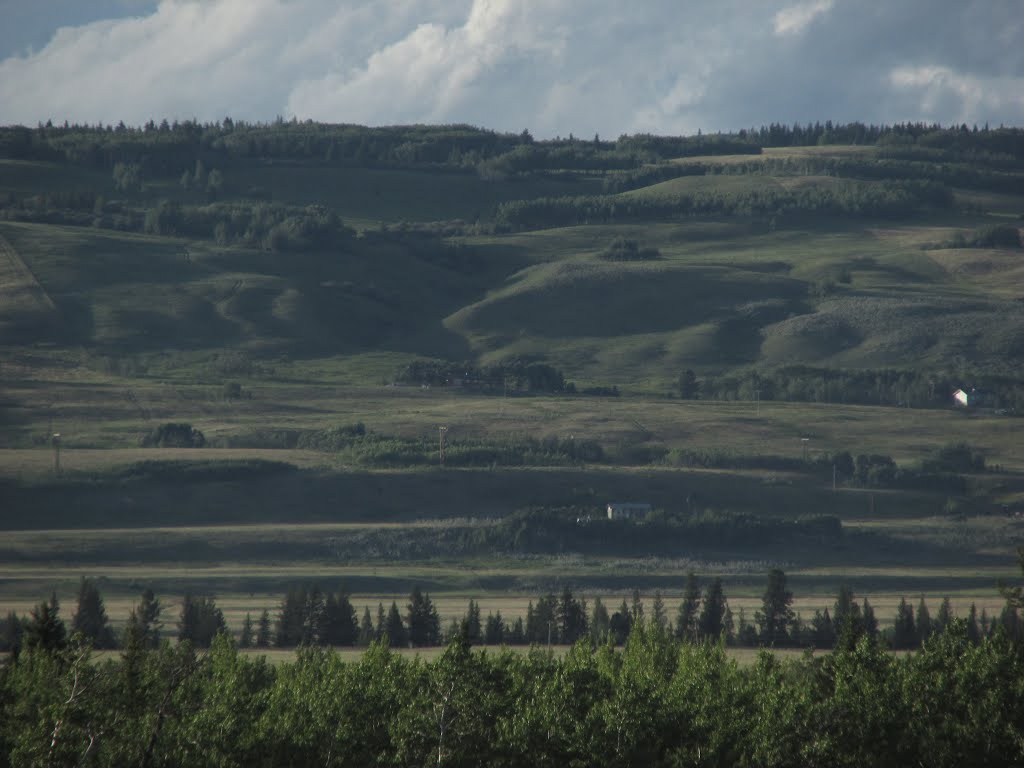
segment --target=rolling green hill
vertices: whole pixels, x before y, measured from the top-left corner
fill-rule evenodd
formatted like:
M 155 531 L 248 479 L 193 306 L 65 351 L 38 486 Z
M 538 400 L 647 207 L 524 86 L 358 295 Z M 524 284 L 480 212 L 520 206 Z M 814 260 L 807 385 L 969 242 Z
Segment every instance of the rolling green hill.
M 558 515 L 559 536 L 495 569 L 495 588 L 531 589 L 548 579 L 624 588 L 633 582 L 669 586 L 684 557 L 744 580 L 770 562 L 841 581 L 845 569 L 862 569 L 866 585 L 971 588 L 1013 571 L 1012 551 L 1024 535 L 1013 513 L 1024 507 L 1017 415 L 1024 411 L 1024 132 L 1014 129 L 968 132 L 926 126 L 785 128 L 733 135 L 542 141 L 461 126 L 369 128 L 285 123 L 266 126 L 182 124 L 162 129 L 0 128 L 0 485 L 1 529 L 230 527 L 225 543 L 193 554 L 197 566 L 229 555 L 232 589 L 249 592 L 264 581 L 244 558 L 281 555 L 283 572 L 308 574 L 323 558 L 372 590 L 413 577 L 472 591 L 493 542 L 482 528 L 534 507 Z M 572 526 L 613 499 L 650 501 L 679 527 L 707 537 L 672 548 L 620 553 L 597 541 L 597 561 L 574 560 Z M 25 563 L 10 565 L 0 596 L 47 580 L 33 563 L 65 561 L 147 572 L 147 563 L 126 564 L 111 542 L 81 556 L 69 536 L 52 547 L 26 533 Z M 325 551 L 315 535 L 290 526 L 411 523 L 429 521 L 433 533 L 362 532 Z M 168 423 L 202 431 L 205 447 L 142 446 Z M 960 442 L 988 469 L 930 466 L 942 446 Z M 981 411 L 953 411 L 949 395 L 960 386 L 984 389 L 990 398 Z M 277 550 L 249 526 L 286 527 L 303 545 Z M 169 558 L 190 561 L 191 531 Z M 53 433 L 61 433 L 62 473 L 56 470 Z M 437 471 L 443 434 L 451 470 Z M 166 583 L 194 585 L 188 573 Z
M 217 128 L 218 139 L 181 134 L 30 132 L 31 152 L 10 138 L 0 168 L 5 254 L 0 276 L 0 323 L 7 343 L 53 342 L 116 357 L 168 350 L 243 350 L 259 356 L 312 358 L 384 351 L 486 363 L 519 356 L 549 363 L 582 380 L 627 383 L 637 368 L 642 388 L 666 389 L 684 367 L 719 376 L 734 369 L 800 364 L 845 368 L 906 367 L 1012 372 L 1024 356 L 1020 249 L 944 247 L 981 227 L 1015 224 L 1006 211 L 1024 211 L 1024 194 L 1006 194 L 1020 184 L 1020 136 L 992 131 L 967 150 L 938 131 L 879 146 L 758 147 L 751 136 L 743 154 L 700 154 L 701 144 L 646 141 L 538 143 L 456 127 L 449 132 L 414 129 L 402 145 L 401 132 L 282 128 Z M 571 226 L 505 233 L 493 227 L 499 205 L 518 200 L 582 206 Z M 951 203 L 927 203 L 912 184 L 945 182 L 953 168 L 971 170 L 970 189 L 949 188 Z M 600 254 L 615 237 L 631 238 L 660 256 L 644 263 L 608 262 Z M 366 228 L 327 240 L 308 229 L 311 206 Z M 633 190 L 601 195 L 628 177 Z

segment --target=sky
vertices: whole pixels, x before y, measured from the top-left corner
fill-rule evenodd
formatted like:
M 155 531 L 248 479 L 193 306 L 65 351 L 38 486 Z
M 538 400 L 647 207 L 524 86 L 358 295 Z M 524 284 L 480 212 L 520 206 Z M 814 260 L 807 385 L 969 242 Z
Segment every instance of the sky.
M 1024 0 L 503 0 L 0 0 L 0 124 L 34 124 L 44 121 L 135 124 L 164 119 L 271 121 L 278 117 L 361 124 L 464 123 L 505 131 L 529 130 L 540 139 L 566 135 L 614 137 L 626 133 L 686 134 L 735 130 L 768 124 L 821 121 L 883 123 L 916 121 L 1024 126 Z

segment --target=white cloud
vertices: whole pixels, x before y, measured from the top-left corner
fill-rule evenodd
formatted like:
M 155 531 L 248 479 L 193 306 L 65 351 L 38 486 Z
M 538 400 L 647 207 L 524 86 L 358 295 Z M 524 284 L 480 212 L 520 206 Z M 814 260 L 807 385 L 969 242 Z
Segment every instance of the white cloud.
M 1024 58 L 1018 45 L 1021 27 L 1016 0 L 987 0 L 935 10 L 935 0 L 862 0 L 858 2 L 770 0 L 654 0 L 628 5 L 616 0 L 353 0 L 165 0 L 142 6 L 138 18 L 116 18 L 57 29 L 44 48 L 0 61 L 0 123 L 61 120 L 141 123 L 153 117 L 268 120 L 280 116 L 387 125 L 406 122 L 465 122 L 506 130 L 530 129 L 538 136 L 712 130 L 820 119 L 883 121 L 910 119 L 1005 123 L 1024 123 Z
M 971 122 L 978 113 L 1024 112 L 1024 77 L 998 78 L 962 75 L 945 66 L 927 65 L 926 66 L 898 67 L 889 72 L 889 81 L 895 88 L 911 94 L 916 94 L 918 113 L 933 119 L 943 119 L 949 122 Z
M 808 2 L 784 8 L 777 12 L 773 19 L 774 32 L 778 36 L 793 35 L 801 33 L 814 19 L 832 8 L 834 0 L 816 0 Z

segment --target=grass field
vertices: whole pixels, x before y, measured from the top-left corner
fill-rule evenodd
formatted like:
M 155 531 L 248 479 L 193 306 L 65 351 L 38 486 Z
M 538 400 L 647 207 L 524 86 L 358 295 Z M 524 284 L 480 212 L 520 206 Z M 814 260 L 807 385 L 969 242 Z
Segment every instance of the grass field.
M 431 591 L 446 623 L 472 598 L 509 619 L 524 614 L 528 600 L 565 585 L 615 606 L 636 587 L 649 600 L 661 589 L 673 612 L 687 571 L 723 578 L 733 610 L 753 617 L 768 568 L 785 568 L 804 618 L 831 604 L 839 584 L 848 583 L 890 621 L 901 595 L 999 611 L 998 580 L 1019 578 L 1014 549 L 1024 543 L 1024 523 L 1003 513 L 1024 505 L 1024 455 L 1013 413 L 843 404 L 825 387 L 818 402 L 670 399 L 685 368 L 711 378 L 798 364 L 842 369 L 916 369 L 970 381 L 977 370 L 1015 377 L 1024 356 L 1024 272 L 1018 248 L 944 248 L 954 238 L 995 223 L 1019 222 L 1024 196 L 986 189 L 953 190 L 953 208 L 898 219 L 733 217 L 495 232 L 488 224 L 501 201 L 603 194 L 601 172 L 549 173 L 496 182 L 471 173 L 239 162 L 223 168 L 222 202 L 328 206 L 361 232 L 342 246 L 281 253 L 268 248 L 53 223 L 0 220 L 0 611 L 25 611 L 54 589 L 69 613 L 80 576 L 98 578 L 114 623 L 122 623 L 142 587 L 153 586 L 165 599 L 169 627 L 184 590 L 213 592 L 235 630 L 246 613 L 275 608 L 290 583 L 346 584 L 358 608 L 404 600 L 414 584 Z M 667 512 L 699 507 L 780 520 L 827 513 L 841 520 L 842 538 L 736 547 L 683 546 L 670 556 L 441 552 L 451 531 L 472 531 L 525 508 L 569 506 L 599 512 L 612 500 L 644 500 Z M 443 425 L 449 442 L 566 439 L 597 442 L 606 458 L 586 465 L 453 467 L 377 465 L 353 451 L 272 447 L 283 432 L 310 432 L 359 422 L 375 437 L 434 444 Z M 580 388 L 617 386 L 621 397 L 551 395 L 481 396 L 453 388 L 394 385 L 402 367 L 426 358 L 494 365 L 515 358 L 554 365 Z M 984 456 L 990 471 L 969 476 L 958 490 L 832 486 L 830 467 L 812 464 L 825 453 L 884 454 L 912 470 L 946 443 L 961 441 Z M 15 200 L 81 190 L 144 209 L 164 198 L 189 206 L 208 201 L 169 176 L 149 179 L 135 192 L 114 189 L 110 174 L 69 164 L 0 160 L 0 193 Z M 620 200 L 704 192 L 732 193 L 837 184 L 837 177 L 780 173 L 776 162 L 756 173 L 686 176 L 622 194 Z M 834 157 L 872 161 L 875 147 L 792 147 L 751 155 L 680 159 L 709 166 Z M 203 432 L 211 448 L 139 448 L 141 437 L 165 422 L 187 422 Z M 777 460 L 782 469 L 683 468 L 672 461 L 687 450 Z M 378 236 L 381 225 L 455 219 L 471 224 L 454 237 Z M 658 250 L 659 258 L 643 262 L 609 262 L 601 253 L 618 237 Z M 62 475 L 55 477 L 51 435 L 60 432 Z

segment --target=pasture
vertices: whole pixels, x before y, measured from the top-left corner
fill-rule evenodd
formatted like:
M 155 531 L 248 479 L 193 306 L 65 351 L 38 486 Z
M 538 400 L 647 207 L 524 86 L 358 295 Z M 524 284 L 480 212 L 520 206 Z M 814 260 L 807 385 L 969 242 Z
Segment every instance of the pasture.
M 524 615 L 528 601 L 565 585 L 612 608 L 637 588 L 648 603 L 660 589 L 673 614 L 687 571 L 723 579 L 732 610 L 753 617 L 768 568 L 784 568 L 804 618 L 831 604 L 840 583 L 871 599 L 884 625 L 902 595 L 999 611 L 998 581 L 1019 577 L 1014 550 L 1024 543 L 1024 524 L 1011 514 L 1024 504 L 1024 458 L 1013 404 L 966 412 L 900 389 L 899 372 L 929 372 L 940 387 L 1000 376 L 1011 399 L 1024 353 L 1024 273 L 1018 248 L 952 248 L 954 238 L 1021 217 L 1024 196 L 1000 189 L 951 189 L 951 207 L 895 218 L 848 215 L 713 215 L 504 231 L 492 225 L 497 206 L 513 200 L 598 196 L 619 170 L 554 170 L 506 175 L 438 167 L 330 166 L 312 162 L 258 162 L 236 159 L 221 164 L 221 189 L 186 189 L 176 174 L 152 175 L 133 190 L 115 188 L 109 173 L 72 164 L 0 159 L 0 194 L 28 204 L 72 189 L 101 196 L 95 210 L 121 210 L 121 232 L 81 211 L 29 216 L 18 208 L 0 222 L 0 595 L 0 611 L 24 612 L 54 589 L 69 611 L 81 576 L 97 578 L 116 626 L 146 585 L 163 596 L 169 628 L 185 590 L 214 594 L 235 631 L 246 614 L 276 609 L 289 584 L 346 585 L 358 610 L 405 599 L 415 584 L 431 592 L 446 626 L 472 598 L 509 619 Z M 534 552 L 481 546 L 474 536 L 527 509 L 556 509 L 596 515 L 612 500 L 644 500 L 668 515 L 734 515 L 781 522 L 826 515 L 839 520 L 841 537 L 735 544 L 684 543 L 671 553 Z M 683 195 L 733 196 L 870 186 L 872 180 L 820 174 L 820 160 L 876 162 L 878 147 L 767 147 L 763 154 L 674 159 L 711 169 L 617 194 L 616 205 Z M 333 245 L 276 251 L 270 238 L 248 242 L 164 232 L 137 223 L 161 201 L 196 210 L 215 201 L 244 208 L 325 206 L 355 229 Z M 423 360 L 487 366 L 514 360 L 551 365 L 575 386 L 575 393 L 513 391 L 505 396 L 400 381 L 405 366 Z M 906 472 L 917 472 L 943 445 L 963 442 L 988 466 L 939 488 L 832 481 L 836 454 L 889 456 Z M 436 467 L 440 426 L 450 445 L 501 449 L 553 440 L 598 445 L 602 458 Z M 876 390 L 849 403 L 824 373 L 893 372 L 896 394 Z M 789 366 L 806 366 L 815 395 L 763 397 L 757 381 Z M 165 423 L 187 423 L 204 434 L 204 448 L 139 447 L 144 437 Z M 705 388 L 730 377 L 748 377 L 724 398 L 680 399 L 680 375 L 689 369 Z M 360 423 L 368 437 L 333 447 L 300 447 L 298 438 Z M 605 251 L 620 238 L 657 252 L 649 261 L 611 261 Z M 50 437 L 61 433 L 61 473 L 56 475 Z M 412 225 L 441 221 L 447 235 Z

